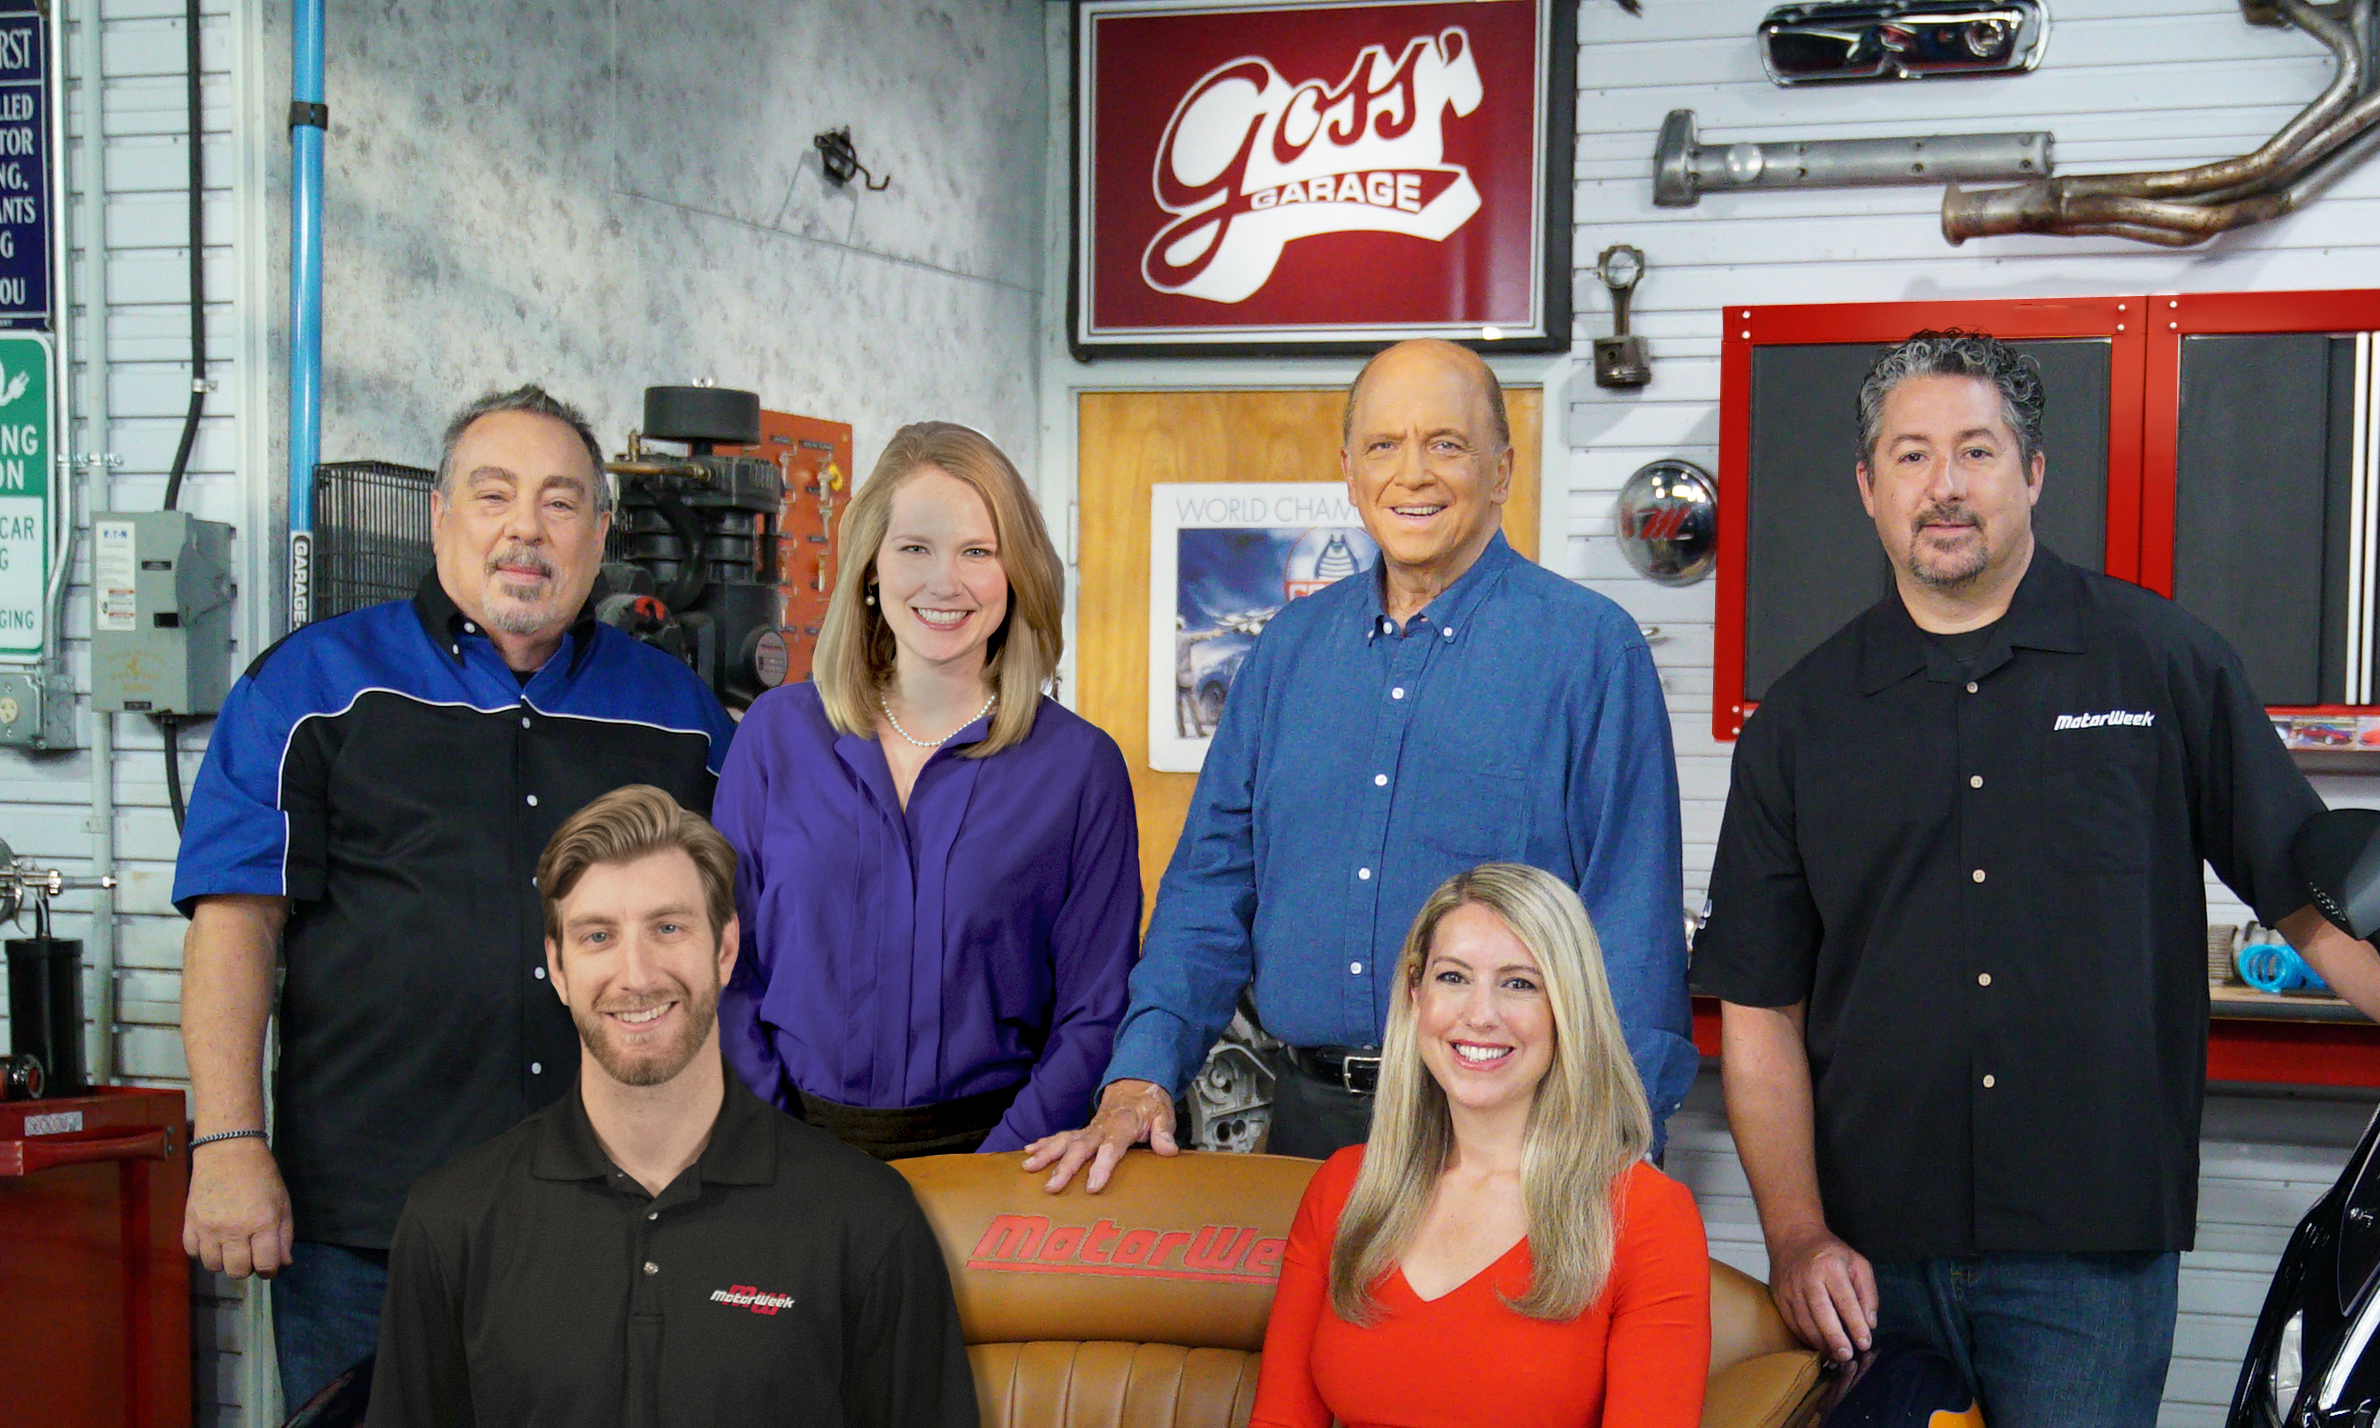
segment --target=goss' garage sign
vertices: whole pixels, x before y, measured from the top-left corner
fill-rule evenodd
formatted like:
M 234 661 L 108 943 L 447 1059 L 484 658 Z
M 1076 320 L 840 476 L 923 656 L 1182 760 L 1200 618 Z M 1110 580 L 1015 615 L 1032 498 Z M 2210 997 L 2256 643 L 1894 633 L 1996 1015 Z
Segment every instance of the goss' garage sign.
M 1555 351 L 1569 345 L 1571 129 L 1575 98 L 1575 6 L 1544 0 L 1465 0 L 1461 3 L 1297 3 L 1236 6 L 1169 0 L 1085 0 L 1077 9 L 1077 163 L 1072 341 L 1080 356 L 1103 352 L 1352 350 L 1407 336 L 1442 336 L 1490 347 Z

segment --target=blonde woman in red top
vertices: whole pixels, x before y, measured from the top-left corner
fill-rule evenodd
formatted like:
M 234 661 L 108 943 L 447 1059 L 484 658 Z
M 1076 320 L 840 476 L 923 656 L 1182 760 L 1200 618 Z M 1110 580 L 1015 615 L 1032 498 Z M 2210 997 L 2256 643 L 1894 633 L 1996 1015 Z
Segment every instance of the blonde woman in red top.
M 1597 938 L 1576 893 L 1548 873 L 1516 864 L 1487 864 L 1448 880 L 1425 902 L 1402 949 L 1369 1142 L 1328 1159 L 1304 1197 L 1291 1234 L 1269 1325 L 1252 1428 L 1452 1428 L 1491 1423 L 1503 1428 L 1696 1428 L 1710 1354 L 1709 1271 L 1704 1231 L 1690 1192 L 1643 1161 L 1651 1136 L 1649 1110 L 1610 998 Z

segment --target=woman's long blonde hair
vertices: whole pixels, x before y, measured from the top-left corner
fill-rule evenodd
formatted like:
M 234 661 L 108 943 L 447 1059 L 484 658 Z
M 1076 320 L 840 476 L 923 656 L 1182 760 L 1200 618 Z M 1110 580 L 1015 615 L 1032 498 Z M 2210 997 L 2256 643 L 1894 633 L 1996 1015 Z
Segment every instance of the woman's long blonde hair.
M 846 734 L 873 735 L 879 701 L 893 670 L 898 646 L 880 608 L 865 602 L 877 582 L 875 565 L 898 489 L 925 467 L 938 469 L 976 489 L 989 510 L 1008 587 L 1008 612 L 987 645 L 985 675 L 998 699 L 987 738 L 959 751 L 962 756 L 983 757 L 1022 742 L 1030 732 L 1041 694 L 1055 672 L 1063 650 L 1063 568 L 1029 490 L 1009 459 L 983 434 L 950 422 L 919 422 L 899 429 L 845 511 L 840 524 L 838 574 L 817 644 L 812 676 L 831 724 Z
M 1525 1133 L 1520 1177 L 1534 1274 L 1528 1291 L 1510 1307 L 1531 1318 L 1558 1322 L 1574 1318 L 1597 1300 L 1608 1281 L 1620 1228 L 1618 1181 L 1651 1147 L 1650 1111 L 1611 998 L 1599 943 L 1585 909 L 1571 888 L 1547 872 L 1518 864 L 1489 863 L 1447 879 L 1424 903 L 1402 947 L 1385 1036 L 1375 1114 L 1363 1163 L 1339 1222 L 1328 1276 L 1332 1307 L 1348 1323 L 1369 1323 L 1380 1313 L 1371 1289 L 1408 1248 L 1430 1208 L 1455 1146 L 1445 1093 L 1421 1060 L 1414 1002 L 1437 926 L 1454 908 L 1477 904 L 1498 916 L 1538 961 L 1554 1024 L 1553 1058 L 1535 1094 Z

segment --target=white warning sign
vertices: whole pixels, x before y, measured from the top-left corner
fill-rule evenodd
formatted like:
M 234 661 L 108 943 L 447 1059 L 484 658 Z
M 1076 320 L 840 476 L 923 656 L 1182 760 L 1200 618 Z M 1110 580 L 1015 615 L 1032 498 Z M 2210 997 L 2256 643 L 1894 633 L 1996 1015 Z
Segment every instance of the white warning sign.
M 50 489 L 53 443 L 52 390 L 53 351 L 48 335 L 34 332 L 0 332 L 0 658 L 39 657 L 46 632 L 46 586 L 51 552 Z
M 95 605 L 95 629 L 103 631 L 130 631 L 134 629 L 137 591 L 136 527 L 131 521 L 103 520 L 96 522 L 93 552 L 93 581 Z

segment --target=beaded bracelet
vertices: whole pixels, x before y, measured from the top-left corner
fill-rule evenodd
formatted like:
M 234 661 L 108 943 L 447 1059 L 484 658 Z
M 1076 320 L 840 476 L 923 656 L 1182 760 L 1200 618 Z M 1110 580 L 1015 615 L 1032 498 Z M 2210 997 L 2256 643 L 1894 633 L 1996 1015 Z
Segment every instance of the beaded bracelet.
M 190 1147 L 193 1151 L 198 1147 L 214 1142 L 243 1138 L 267 1139 L 266 1131 L 258 1129 L 245 1129 L 217 1133 L 193 1139 L 190 1143 Z

